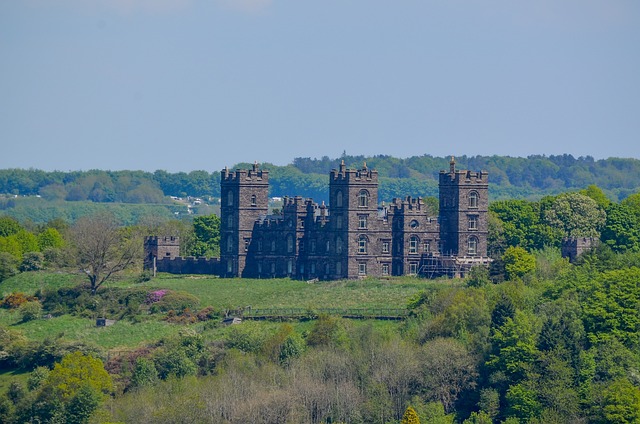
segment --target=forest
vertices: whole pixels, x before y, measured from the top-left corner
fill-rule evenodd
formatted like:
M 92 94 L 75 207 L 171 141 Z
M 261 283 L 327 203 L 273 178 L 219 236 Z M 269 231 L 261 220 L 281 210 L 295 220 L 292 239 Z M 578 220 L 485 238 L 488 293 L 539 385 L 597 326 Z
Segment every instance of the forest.
M 464 278 L 431 280 L 415 277 L 310 283 L 291 280 L 248 280 L 193 276 L 151 275 L 141 269 L 142 236 L 152 234 L 181 236 L 185 254 L 215 255 L 219 248 L 219 218 L 214 214 L 187 220 L 158 217 L 128 227 L 104 212 L 79 218 L 74 222 L 57 219 L 41 224 L 0 216 L 0 422 L 93 423 L 116 422 L 181 423 L 468 423 L 640 423 L 640 191 L 618 199 L 594 184 L 538 198 L 495 199 L 490 203 L 489 239 L 490 267 L 476 267 Z M 324 312 L 329 304 L 353 309 L 402 308 L 407 314 L 400 320 L 352 319 Z M 563 237 L 594 237 L 598 246 L 571 263 L 559 253 Z M 279 320 L 251 321 L 249 310 L 268 307 L 283 310 Z M 285 311 L 295 307 L 307 310 L 306 317 L 287 318 Z M 245 317 L 239 325 L 224 325 L 225 317 Z M 112 326 L 96 327 L 97 318 L 108 318 Z
M 161 169 L 154 172 L 90 170 L 69 172 L 16 169 L 2 169 L 0 173 L 0 202 L 0 209 L 20 220 L 31 220 L 40 224 L 60 216 L 72 221 L 85 214 L 106 209 L 133 219 L 127 223 L 135 223 L 142 210 L 150 213 L 150 205 L 155 205 L 154 214 L 167 216 L 186 212 L 169 197 L 214 199 L 220 196 L 220 171 L 197 171 L 170 173 Z M 567 191 L 584 189 L 587 185 L 596 185 L 612 200 L 619 201 L 640 190 L 640 159 L 612 158 L 597 160 L 589 156 L 576 158 L 570 155 L 553 156 L 532 156 L 525 158 L 498 156 L 465 156 L 455 157 L 458 169 L 485 170 L 489 172 L 491 200 L 518 199 L 533 200 Z M 379 199 L 388 203 L 394 198 L 438 196 L 438 171 L 449 168 L 450 157 L 417 156 L 402 159 L 381 155 L 371 157 L 343 155 L 339 158 L 295 158 L 290 165 L 281 166 L 265 163 L 260 166 L 270 171 L 270 193 L 271 197 L 300 196 L 312 198 L 317 202 L 328 201 L 328 173 L 344 160 L 349 168 L 360 168 L 365 162 L 369 168 L 378 170 L 380 179 Z M 248 168 L 252 164 L 240 163 L 230 168 Z

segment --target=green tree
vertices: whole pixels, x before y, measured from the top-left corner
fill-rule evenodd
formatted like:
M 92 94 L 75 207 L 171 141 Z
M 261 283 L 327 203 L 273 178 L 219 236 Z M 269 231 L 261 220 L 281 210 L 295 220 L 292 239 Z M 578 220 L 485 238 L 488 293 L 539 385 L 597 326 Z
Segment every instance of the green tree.
M 195 217 L 193 223 L 195 239 L 191 252 L 192 256 L 204 256 L 217 257 L 220 253 L 220 219 L 217 215 L 213 214 L 211 215 Z
M 155 365 L 153 361 L 147 358 L 141 357 L 137 358 L 131 379 L 131 385 L 134 387 L 141 387 L 150 386 L 156 383 L 158 379 L 158 372 Z
M 21 272 L 34 271 L 40 270 L 44 268 L 44 257 L 43 253 L 39 252 L 28 252 L 23 255 L 23 259 L 19 269 Z
M 21 230 L 22 230 L 22 227 L 18 221 L 13 218 L 6 216 L 0 216 L 0 237 L 6 237 L 15 234 Z
M 504 262 L 506 275 L 508 279 L 521 278 L 525 275 L 534 271 L 536 264 L 535 256 L 529 253 L 523 247 L 509 247 L 502 256 L 502 261 Z
M 602 413 L 604 420 L 608 423 L 618 424 L 636 423 L 640 422 L 640 388 L 635 386 L 625 379 L 618 379 L 606 387 L 603 391 L 604 404 L 602 406 Z
M 39 250 L 43 252 L 49 248 L 61 248 L 64 244 L 64 240 L 59 231 L 55 228 L 47 228 L 38 234 L 37 239 Z
M 401 424 L 420 424 L 420 420 L 417 413 L 416 412 L 411 406 L 408 406 L 402 418 Z
M 604 226 L 606 218 L 606 214 L 596 201 L 589 197 L 578 193 L 564 193 L 557 196 L 551 203 L 550 207 L 545 210 L 544 218 L 546 223 L 552 227 L 562 230 L 563 234 L 568 237 L 599 237 L 600 231 Z
M 65 402 L 72 398 L 84 387 L 88 387 L 105 396 L 109 394 L 113 391 L 113 386 L 111 378 L 105 369 L 101 360 L 90 355 L 85 355 L 78 350 L 63 357 L 60 363 L 56 363 L 54 367 L 45 380 L 43 384 L 46 387 L 51 387 Z
M 0 250 L 0 282 L 17 274 L 18 272 L 18 261 L 14 256 L 9 253 Z
M 601 237 L 602 241 L 616 251 L 631 251 L 635 252 L 640 251 L 640 214 L 636 214 L 627 204 L 621 203 L 622 204 L 611 203 L 606 210 L 606 219 L 604 228 L 603 228 Z
M 598 205 L 598 206 L 604 210 L 609 206 L 611 202 L 602 190 L 597 186 L 592 184 L 585 189 L 580 191 L 579 193 L 588 197 L 594 200 Z

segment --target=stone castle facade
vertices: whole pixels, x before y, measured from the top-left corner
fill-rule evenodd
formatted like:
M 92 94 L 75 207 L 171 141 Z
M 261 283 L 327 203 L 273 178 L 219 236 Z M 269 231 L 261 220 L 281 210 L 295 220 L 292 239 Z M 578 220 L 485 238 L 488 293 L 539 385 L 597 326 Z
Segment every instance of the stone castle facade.
M 155 263 L 158 271 L 186 273 L 186 268 L 197 269 L 225 277 L 268 278 L 285 277 L 308 280 L 354 279 L 369 276 L 380 277 L 405 275 L 448 276 L 462 276 L 474 265 L 488 263 L 487 251 L 488 175 L 485 171 L 477 172 L 456 169 L 453 157 L 448 170 L 439 173 L 439 216 L 433 216 L 421 198 L 394 199 L 390 205 L 378 204 L 378 172 L 365 166 L 361 169 L 349 169 L 343 164 L 330 172 L 329 193 L 329 206 L 299 197 L 285 198 L 281 213 L 269 214 L 268 201 L 269 173 L 255 165 L 251 169 L 231 171 L 224 169 L 221 176 L 221 256 L 207 264 L 193 265 L 201 259 L 178 257 L 179 243 L 175 238 L 146 238 L 145 243 L 145 266 L 148 270 Z

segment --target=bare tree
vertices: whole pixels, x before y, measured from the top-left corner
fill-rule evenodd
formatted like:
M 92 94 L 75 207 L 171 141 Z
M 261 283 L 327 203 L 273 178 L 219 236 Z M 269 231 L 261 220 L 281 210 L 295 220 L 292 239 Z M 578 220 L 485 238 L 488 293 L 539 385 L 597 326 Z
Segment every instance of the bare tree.
M 79 219 L 70 230 L 71 239 L 75 245 L 78 264 L 89 279 L 92 295 L 111 277 L 127 267 L 139 256 L 140 242 L 132 237 L 126 237 L 125 231 L 118 223 L 113 215 L 105 213 L 100 213 Z

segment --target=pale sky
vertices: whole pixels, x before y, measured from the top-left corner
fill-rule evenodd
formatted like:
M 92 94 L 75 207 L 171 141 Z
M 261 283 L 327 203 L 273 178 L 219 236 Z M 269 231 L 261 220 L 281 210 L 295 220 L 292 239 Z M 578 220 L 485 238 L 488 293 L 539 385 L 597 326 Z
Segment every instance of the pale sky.
M 297 157 L 386 154 L 401 158 L 417 155 L 494 155 L 527 156 L 533 154 L 640 158 L 640 0 L 323 0 L 0 0 L 0 168 L 36 168 L 48 170 L 127 169 L 181 171 L 202 170 L 212 171 L 241 162 L 270 162 L 283 166 Z

